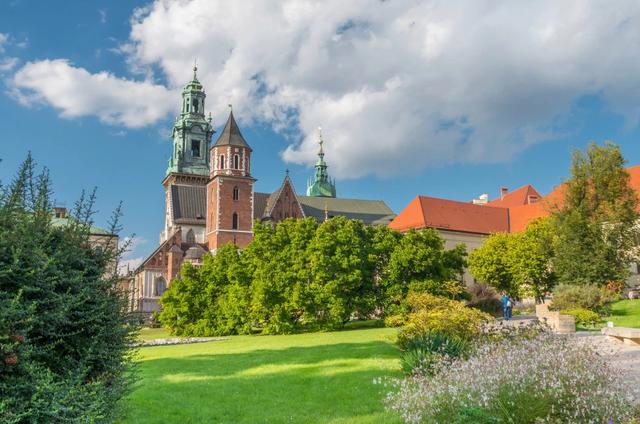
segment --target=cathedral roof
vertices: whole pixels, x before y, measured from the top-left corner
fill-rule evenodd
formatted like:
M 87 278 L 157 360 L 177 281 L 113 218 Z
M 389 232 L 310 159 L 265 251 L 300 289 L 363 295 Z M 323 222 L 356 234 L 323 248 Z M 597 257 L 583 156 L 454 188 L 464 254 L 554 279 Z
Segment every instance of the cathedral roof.
M 306 217 L 314 217 L 317 221 L 322 222 L 327 218 L 338 216 L 343 216 L 347 218 L 360 220 L 369 225 L 386 225 L 390 223 L 396 215 L 382 200 L 369 200 L 338 198 L 307 196 L 297 196 Z
M 205 186 L 171 185 L 171 205 L 175 222 L 179 224 L 191 224 L 204 225 L 206 213 L 206 190 Z
M 233 115 L 231 111 L 228 119 L 223 130 L 217 140 L 214 146 L 221 146 L 228 145 L 247 148 L 252 149 L 250 147 L 243 137 Z

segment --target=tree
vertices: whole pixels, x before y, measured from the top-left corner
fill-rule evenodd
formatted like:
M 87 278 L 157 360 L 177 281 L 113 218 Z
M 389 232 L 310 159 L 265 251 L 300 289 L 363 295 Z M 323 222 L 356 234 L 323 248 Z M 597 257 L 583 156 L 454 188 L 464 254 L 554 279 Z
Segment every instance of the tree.
M 551 290 L 555 284 L 556 278 L 552 268 L 553 250 L 553 228 L 549 219 L 542 219 L 531 222 L 524 232 L 512 234 L 504 233 L 497 233 L 490 236 L 481 247 L 472 252 L 469 259 L 469 267 L 472 274 L 476 279 L 483 281 L 495 288 L 500 292 L 505 292 L 514 297 L 532 296 L 539 302 L 543 301 L 545 293 Z
M 555 227 L 558 236 L 555 248 L 554 269 L 560 282 L 570 284 L 592 284 L 603 285 L 612 280 L 624 280 L 628 274 L 628 268 L 637 239 L 638 199 L 636 194 L 629 184 L 629 175 L 624 168 L 625 161 L 618 146 L 608 142 L 603 147 L 591 142 L 586 152 L 576 151 L 573 156 L 571 177 L 565 184 L 566 190 L 564 202 L 553 214 Z
M 46 170 L 36 177 L 34 163 L 30 154 L 12 183 L 0 195 L 0 419 L 4 423 L 45 422 L 102 422 L 112 420 L 118 411 L 117 404 L 129 387 L 131 359 L 130 344 L 134 341 L 137 328 L 132 323 L 132 317 L 127 311 L 127 295 L 118 289 L 118 280 L 113 264 L 121 250 L 113 242 L 105 243 L 102 249 L 94 249 L 90 236 L 95 194 L 79 199 L 67 226 L 52 226 L 52 210 L 50 200 L 50 180 Z M 114 214 L 110 228 L 113 235 L 118 232 L 119 207 Z
M 397 313 L 396 309 L 405 299 L 409 291 L 426 292 L 439 296 L 452 297 L 459 297 L 465 292 L 461 278 L 466 262 L 466 248 L 461 244 L 450 250 L 445 250 L 444 241 L 434 229 L 423 229 L 421 230 L 410 230 L 402 236 L 390 255 L 383 282 L 385 297 L 384 304 L 387 314 Z
M 495 288 L 500 292 L 505 292 L 517 297 L 519 293 L 519 289 L 515 281 L 510 254 L 512 250 L 513 238 L 510 234 L 504 233 L 495 233 L 485 240 L 481 247 L 473 251 L 469 257 L 469 268 L 472 275 L 478 280 L 483 281 Z
M 512 239 L 511 248 L 508 254 L 508 259 L 511 269 L 511 274 L 513 278 L 513 285 L 517 287 L 520 296 L 533 296 L 539 304 L 543 302 L 545 294 L 551 291 L 555 285 L 557 278 L 552 266 L 553 256 L 554 234 L 551 219 L 540 219 L 530 223 L 524 232 L 511 235 Z

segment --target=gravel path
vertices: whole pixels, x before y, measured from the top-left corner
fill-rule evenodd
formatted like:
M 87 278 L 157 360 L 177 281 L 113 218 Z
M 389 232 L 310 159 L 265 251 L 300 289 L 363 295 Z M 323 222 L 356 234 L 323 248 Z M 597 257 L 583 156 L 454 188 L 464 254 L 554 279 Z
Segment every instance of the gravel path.
M 630 387 L 635 389 L 634 397 L 637 403 L 640 403 L 640 346 L 634 346 L 626 345 L 621 342 L 609 339 L 605 336 L 599 333 L 593 332 L 578 332 L 570 336 L 584 339 L 588 343 L 592 344 L 600 354 L 607 358 L 612 366 L 620 370 L 624 376 L 625 381 Z

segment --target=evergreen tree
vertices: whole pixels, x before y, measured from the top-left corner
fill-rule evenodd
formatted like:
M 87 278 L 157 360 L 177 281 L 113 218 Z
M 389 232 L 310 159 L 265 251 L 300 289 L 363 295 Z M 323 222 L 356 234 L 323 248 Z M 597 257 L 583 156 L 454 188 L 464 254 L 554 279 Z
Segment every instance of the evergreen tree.
M 30 154 L 19 170 L 16 177 L 0 196 L 0 421 L 6 423 L 111 422 L 117 412 L 116 403 L 126 392 L 130 378 L 131 352 L 129 346 L 134 340 L 136 329 L 127 310 L 127 294 L 119 291 L 115 265 L 120 249 L 113 238 L 97 247 L 90 237 L 95 193 L 78 201 L 68 225 L 53 226 L 49 177 L 46 170 L 36 177 L 34 163 Z M 110 232 L 115 235 L 119 231 L 118 219 L 120 214 L 119 207 L 114 214 Z

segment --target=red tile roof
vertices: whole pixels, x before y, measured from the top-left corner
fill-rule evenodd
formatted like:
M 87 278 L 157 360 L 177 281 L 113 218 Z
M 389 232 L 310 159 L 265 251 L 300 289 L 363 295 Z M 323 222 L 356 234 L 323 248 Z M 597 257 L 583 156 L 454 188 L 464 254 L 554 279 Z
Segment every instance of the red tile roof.
M 388 226 L 399 231 L 405 231 L 411 228 L 423 228 L 428 227 L 455 231 L 485 234 L 489 234 L 497 232 L 517 232 L 524 231 L 529 223 L 534 219 L 547 216 L 555 209 L 562 206 L 567 185 L 561 184 L 553 189 L 547 196 L 543 197 L 530 185 L 524 186 L 506 195 L 501 199 L 494 200 L 485 205 L 481 205 L 423 196 L 417 196 Z M 629 185 L 640 195 L 640 164 L 626 169 L 630 176 Z M 541 199 L 536 202 L 528 204 L 528 195 L 537 195 Z
M 509 226 L 508 209 L 474 204 L 424 196 L 418 196 L 389 224 L 390 228 L 403 231 L 413 228 L 422 228 L 426 227 L 463 232 L 483 234 L 489 234 L 497 232 L 509 232 Z
M 508 193 L 501 198 L 493 200 L 487 203 L 487 205 L 492 206 L 505 207 L 509 208 L 514 206 L 518 206 L 525 205 L 529 204 L 529 196 L 535 196 L 537 200 L 543 197 L 540 194 L 532 185 L 526 185 Z

